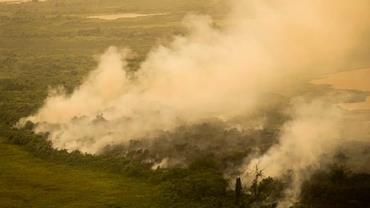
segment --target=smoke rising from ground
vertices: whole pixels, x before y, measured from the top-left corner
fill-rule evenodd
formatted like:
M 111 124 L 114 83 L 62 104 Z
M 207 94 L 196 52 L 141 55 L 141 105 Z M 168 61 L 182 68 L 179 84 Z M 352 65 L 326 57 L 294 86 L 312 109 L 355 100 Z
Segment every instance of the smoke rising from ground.
M 312 173 L 331 161 L 335 152 L 339 146 L 344 140 L 340 133 L 341 129 L 342 115 L 341 110 L 336 107 L 320 101 L 314 101 L 310 103 L 304 103 L 300 102 L 296 103 L 292 110 L 293 115 L 293 119 L 285 124 L 282 129 L 278 144 L 272 147 L 264 154 L 260 157 L 258 157 L 247 163 L 247 167 L 243 167 L 244 173 L 246 178 L 250 177 L 248 171 L 252 170 L 256 166 L 263 170 L 264 174 L 271 177 L 280 178 L 285 176 L 290 170 L 292 174 L 289 187 L 286 191 L 285 198 L 279 207 L 288 207 L 298 199 L 301 185 L 303 181 L 309 177 Z
M 287 0 L 259 1 L 240 0 L 235 2 L 227 23 L 222 29 L 215 28 L 211 18 L 207 16 L 188 15 L 183 24 L 190 30 L 187 36 L 176 36 L 171 43 L 154 47 L 136 73 L 128 75 L 127 57 L 130 51 L 110 47 L 101 57 L 98 67 L 92 71 L 79 87 L 69 94 L 60 89 L 50 93 L 43 106 L 37 113 L 21 120 L 20 124 L 31 121 L 37 124 L 34 132 L 43 133 L 48 132 L 50 140 L 55 148 L 94 153 L 99 153 L 105 146 L 125 143 L 132 139 L 148 138 L 155 137 L 160 131 L 170 131 L 182 125 L 191 125 L 212 119 L 220 119 L 227 123 L 236 117 L 252 113 L 267 101 L 261 98 L 267 93 L 293 92 L 306 82 L 309 76 L 334 69 L 347 60 L 352 48 L 358 47 L 358 40 L 367 27 L 369 2 L 365 0 L 359 0 L 355 2 L 329 0 L 324 2 L 316 0 L 291 1 Z M 341 141 L 337 123 L 340 113 L 336 108 L 317 101 L 307 103 L 299 103 L 290 112 L 294 120 L 285 123 L 279 144 L 271 148 L 267 153 L 245 165 L 247 168 L 259 163 L 265 170 L 266 175 L 279 177 L 286 168 L 292 169 L 294 176 L 291 191 L 297 194 L 301 183 L 307 172 L 321 161 L 324 155 L 331 154 Z

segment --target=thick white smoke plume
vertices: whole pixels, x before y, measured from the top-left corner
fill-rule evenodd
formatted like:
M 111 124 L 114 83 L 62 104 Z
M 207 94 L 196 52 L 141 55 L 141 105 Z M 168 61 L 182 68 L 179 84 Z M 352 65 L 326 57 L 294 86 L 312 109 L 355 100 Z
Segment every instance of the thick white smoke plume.
M 297 201 L 299 196 L 301 184 L 306 179 L 316 170 L 330 162 L 339 144 L 343 143 L 344 139 L 341 135 L 342 114 L 340 109 L 336 107 L 320 101 L 314 101 L 309 103 L 298 102 L 292 110 L 293 116 L 293 120 L 284 125 L 280 138 L 279 143 L 271 148 L 262 156 L 247 163 L 247 167 L 243 167 L 245 179 L 250 177 L 248 171 L 253 170 L 256 166 L 261 169 L 266 176 L 278 178 L 284 177 L 290 170 L 292 174 L 290 186 L 286 191 L 284 200 L 279 207 L 288 207 L 293 203 Z
M 99 65 L 72 94 L 66 94 L 61 89 L 51 93 L 37 113 L 21 120 L 20 123 L 31 121 L 37 124 L 35 132 L 47 132 L 54 147 L 59 149 L 76 150 L 91 153 L 99 153 L 105 146 L 124 143 L 132 139 L 149 138 L 161 131 L 169 131 L 181 125 L 194 124 L 213 118 L 220 118 L 226 121 L 242 114 L 253 112 L 260 105 L 260 97 L 266 93 L 279 93 L 292 92 L 304 83 L 308 76 L 323 72 L 324 68 L 331 70 L 344 62 L 352 48 L 356 47 L 361 34 L 367 29 L 369 17 L 368 11 L 370 2 L 366 0 L 347 1 L 329 0 L 325 1 L 317 0 L 276 0 L 264 1 L 240 0 L 235 2 L 231 13 L 222 29 L 216 29 L 210 17 L 189 15 L 184 21 L 184 25 L 190 30 L 188 35 L 175 37 L 172 43 L 155 47 L 134 74 L 127 75 L 128 68 L 126 64 L 127 50 L 122 51 L 112 46 L 101 56 Z M 306 171 L 312 168 L 341 141 L 337 125 L 338 111 L 315 101 L 310 104 L 301 103 L 291 113 L 294 119 L 285 126 L 279 144 L 246 167 L 253 165 L 258 161 L 265 170 L 266 175 L 279 177 L 288 166 L 293 170 L 295 175 L 292 189 L 295 194 Z

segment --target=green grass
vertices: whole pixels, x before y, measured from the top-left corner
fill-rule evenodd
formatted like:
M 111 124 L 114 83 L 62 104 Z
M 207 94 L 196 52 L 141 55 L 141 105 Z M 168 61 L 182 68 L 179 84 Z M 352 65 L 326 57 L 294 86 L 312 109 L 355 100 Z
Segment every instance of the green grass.
M 157 193 L 157 188 L 153 185 L 124 176 L 110 173 L 100 170 L 84 169 L 61 164 L 51 163 L 35 157 L 30 153 L 15 145 L 5 143 L 0 137 L 0 208 L 15 207 L 35 207 L 39 208 L 74 207 L 78 208 L 87 207 L 136 207 L 155 207 L 155 193 Z

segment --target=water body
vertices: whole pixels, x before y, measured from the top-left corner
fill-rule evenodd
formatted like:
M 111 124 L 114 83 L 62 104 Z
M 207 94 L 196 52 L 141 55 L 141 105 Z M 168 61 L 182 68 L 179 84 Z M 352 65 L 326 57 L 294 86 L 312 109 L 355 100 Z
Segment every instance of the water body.
M 88 18 L 100 19 L 105 20 L 115 20 L 123 18 L 134 18 L 143 17 L 152 16 L 167 15 L 164 13 L 158 13 L 148 14 L 130 13 L 121 13 L 123 14 L 118 14 L 100 15 L 88 16 Z
M 370 93 L 370 68 L 366 68 L 368 69 L 363 69 L 353 70 L 335 73 L 327 76 L 320 79 L 314 80 L 312 82 L 313 84 L 324 85 L 328 85 L 335 89 L 343 90 L 347 89 L 350 90 L 354 90 L 365 91 Z M 370 96 L 368 96 L 366 101 L 362 102 L 354 103 L 344 103 L 340 105 L 347 110 L 370 110 Z

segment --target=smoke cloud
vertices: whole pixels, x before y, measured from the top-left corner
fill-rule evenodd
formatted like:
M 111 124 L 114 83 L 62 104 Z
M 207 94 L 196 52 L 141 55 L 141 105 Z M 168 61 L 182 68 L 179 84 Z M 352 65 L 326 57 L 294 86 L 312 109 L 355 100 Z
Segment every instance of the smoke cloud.
M 282 130 L 278 144 L 272 147 L 262 156 L 247 163 L 247 167 L 243 168 L 245 177 L 248 178 L 250 173 L 248 171 L 253 170 L 256 166 L 263 170 L 263 173 L 270 177 L 281 178 L 286 176 L 289 171 L 292 173 L 290 186 L 286 191 L 284 200 L 279 207 L 288 207 L 298 200 L 301 183 L 306 179 L 316 170 L 329 163 L 333 157 L 334 152 L 344 140 L 340 131 L 340 127 L 342 120 L 343 122 L 341 109 L 335 107 L 321 101 L 314 101 L 310 103 L 297 102 L 292 109 L 293 119 L 285 124 Z
M 21 119 L 20 124 L 30 121 L 36 123 L 35 133 L 49 133 L 48 138 L 56 149 L 78 150 L 89 153 L 98 153 L 108 145 L 123 144 L 132 139 L 149 138 L 156 136 L 160 131 L 170 131 L 182 125 L 191 125 L 215 118 L 228 122 L 238 116 L 252 113 L 267 101 L 261 98 L 268 92 L 293 96 L 311 76 L 331 71 L 348 60 L 352 50 L 359 46 L 361 36 L 367 29 L 369 17 L 368 10 L 370 2 L 366 0 L 358 0 L 354 2 L 331 0 L 326 1 L 312 0 L 293 1 L 289 0 L 255 1 L 241 0 L 233 2 L 232 11 L 222 28 L 217 28 L 209 16 L 188 15 L 184 20 L 184 26 L 188 28 L 188 34 L 184 36 L 176 36 L 170 44 L 155 46 L 136 72 L 128 73 L 127 59 L 129 51 L 111 47 L 101 56 L 99 64 L 71 94 L 67 94 L 60 88 L 50 93 L 43 106 L 34 115 Z M 257 159 L 247 162 L 243 167 L 247 169 L 258 163 L 268 176 L 280 177 L 287 168 L 294 172 L 293 182 L 290 190 L 292 198 L 297 194 L 302 181 L 322 160 L 325 155 L 332 153 L 341 140 L 338 124 L 341 112 L 337 108 L 320 101 L 309 101 L 296 103 L 289 113 L 293 119 L 284 125 L 279 143 Z

